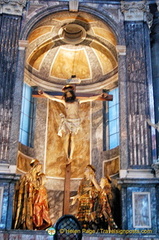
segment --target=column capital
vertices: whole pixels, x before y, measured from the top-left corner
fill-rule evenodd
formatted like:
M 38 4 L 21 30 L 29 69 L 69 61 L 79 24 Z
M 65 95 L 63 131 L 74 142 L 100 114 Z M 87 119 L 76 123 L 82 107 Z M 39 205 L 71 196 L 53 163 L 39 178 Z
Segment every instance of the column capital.
M 124 20 L 127 21 L 144 21 L 148 22 L 148 25 L 152 20 L 152 19 L 151 15 L 149 11 L 149 7 L 146 3 L 145 1 L 133 2 L 128 2 L 122 1 L 121 4 L 121 12 L 122 12 L 124 16 Z
M 0 0 L 0 14 L 5 13 L 5 14 L 14 15 L 22 16 L 24 6 L 25 8 L 27 1 L 28 0 Z

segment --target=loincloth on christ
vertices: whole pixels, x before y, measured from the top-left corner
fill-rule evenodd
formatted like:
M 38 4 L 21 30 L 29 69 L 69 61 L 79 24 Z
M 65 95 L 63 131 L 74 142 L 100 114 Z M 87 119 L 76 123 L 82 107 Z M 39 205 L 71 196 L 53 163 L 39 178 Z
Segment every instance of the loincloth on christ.
M 64 133 L 69 134 L 71 133 L 72 134 L 77 134 L 81 127 L 81 119 L 77 118 L 79 119 L 70 119 L 66 118 L 63 114 L 60 114 L 61 118 L 60 126 L 59 127 L 58 132 L 58 136 L 62 137 L 63 132 Z

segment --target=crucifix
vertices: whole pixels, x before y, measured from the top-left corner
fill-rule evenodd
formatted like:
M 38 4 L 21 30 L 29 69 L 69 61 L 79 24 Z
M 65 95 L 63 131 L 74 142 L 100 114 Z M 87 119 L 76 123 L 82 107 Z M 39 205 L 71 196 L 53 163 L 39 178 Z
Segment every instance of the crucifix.
M 73 155 L 75 147 L 74 136 L 79 133 L 78 132 L 80 128 L 81 122 L 79 114 L 79 108 L 81 103 L 95 101 L 93 100 L 107 101 L 111 101 L 113 100 L 113 96 L 106 93 L 104 93 L 100 95 L 80 94 L 80 95 L 75 93 L 76 89 L 75 85 L 73 84 L 67 84 L 69 85 L 65 85 L 62 89 L 63 94 L 58 92 L 42 92 L 44 91 L 33 92 L 33 97 L 44 97 L 49 99 L 55 101 L 59 102 L 63 104 L 65 108 L 65 115 L 61 114 L 61 121 L 59 125 L 58 133 L 57 133 L 61 138 L 64 132 L 65 133 L 67 137 L 65 142 L 64 145 L 64 149 L 67 157 L 66 164 L 65 176 L 64 189 L 64 198 L 63 211 L 63 215 L 68 214 L 69 214 L 69 210 L 70 190 L 71 166 L 71 162 L 73 161 Z

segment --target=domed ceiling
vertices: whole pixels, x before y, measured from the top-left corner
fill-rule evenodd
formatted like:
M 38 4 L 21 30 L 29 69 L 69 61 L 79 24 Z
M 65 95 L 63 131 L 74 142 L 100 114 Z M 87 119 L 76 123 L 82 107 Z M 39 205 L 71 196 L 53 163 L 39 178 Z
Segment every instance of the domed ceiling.
M 107 25 L 98 19 L 89 14 L 81 12 L 75 13 L 65 12 L 53 14 L 48 16 L 39 22 L 30 33 L 28 37 L 29 44 L 26 53 L 26 60 L 25 79 L 34 85 L 41 86 L 50 89 L 61 89 L 61 85 L 65 85 L 67 79 L 74 75 L 81 80 L 80 85 L 81 89 L 89 89 L 101 88 L 109 83 L 114 79 L 117 80 L 117 64 L 116 41 L 115 35 Z

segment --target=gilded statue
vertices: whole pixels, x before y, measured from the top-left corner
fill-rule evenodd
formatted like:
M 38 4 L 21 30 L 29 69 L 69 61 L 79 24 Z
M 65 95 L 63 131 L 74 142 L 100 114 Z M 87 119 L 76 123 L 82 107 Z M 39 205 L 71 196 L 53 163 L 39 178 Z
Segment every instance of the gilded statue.
M 87 165 L 84 172 L 84 178 L 82 179 L 80 184 L 79 187 L 77 195 L 73 197 L 70 198 L 73 199 L 72 204 L 72 205 L 76 203 L 77 200 L 78 202 L 78 208 L 76 216 L 79 221 L 84 228 L 90 227 L 95 221 L 96 216 L 96 212 L 98 201 L 98 197 L 100 189 L 100 187 L 98 183 L 97 182 L 95 175 L 95 168 L 91 165 Z
M 109 177 L 105 178 L 101 178 L 100 184 L 98 184 L 98 183 L 95 176 L 95 168 L 91 165 L 87 165 L 87 166 L 84 172 L 84 176 L 80 183 L 79 188 L 77 193 L 78 194 L 73 197 L 70 198 L 74 201 L 72 201 L 72 205 L 76 203 L 78 200 L 77 212 L 76 216 L 83 228 L 97 229 L 102 227 L 110 229 L 116 229 L 118 228 L 113 218 L 112 209 L 111 210 L 112 191 L 111 187 L 110 178 Z
M 45 229 L 50 226 L 52 225 L 51 218 L 50 220 L 49 214 L 49 210 L 47 196 L 47 191 L 45 186 L 46 180 L 46 175 L 43 173 L 39 173 L 38 176 L 39 183 L 39 187 L 38 187 L 35 189 L 33 209 L 33 222 L 36 229 L 40 230 Z
M 36 159 L 32 159 L 31 164 L 30 162 L 31 169 L 25 174 L 20 178 L 17 194 L 15 198 L 15 210 L 14 225 L 14 229 L 25 229 L 32 230 L 36 227 L 33 221 L 34 204 L 36 196 L 36 190 L 40 188 L 41 182 L 39 176 L 41 172 L 42 168 L 42 164 Z

